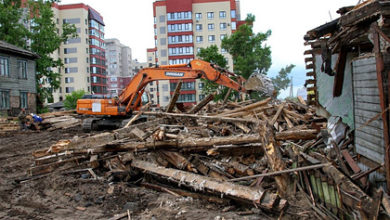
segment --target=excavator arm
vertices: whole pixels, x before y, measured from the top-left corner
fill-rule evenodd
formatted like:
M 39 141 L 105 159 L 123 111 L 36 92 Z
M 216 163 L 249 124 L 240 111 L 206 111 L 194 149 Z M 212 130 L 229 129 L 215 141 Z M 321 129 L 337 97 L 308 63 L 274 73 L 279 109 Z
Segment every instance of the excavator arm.
M 221 85 L 226 86 L 240 92 L 247 92 L 241 85 L 241 78 L 237 76 L 239 83 L 228 77 L 236 75 L 208 62 L 200 60 L 192 60 L 189 64 L 177 65 L 162 66 L 155 68 L 145 68 L 139 71 L 119 96 L 118 99 L 79 99 L 77 105 L 77 111 L 79 114 L 100 115 L 125 115 L 132 112 L 134 110 L 138 110 L 141 105 L 141 97 L 147 84 L 153 81 L 161 80 L 184 79 L 196 79 L 201 78 L 209 80 Z

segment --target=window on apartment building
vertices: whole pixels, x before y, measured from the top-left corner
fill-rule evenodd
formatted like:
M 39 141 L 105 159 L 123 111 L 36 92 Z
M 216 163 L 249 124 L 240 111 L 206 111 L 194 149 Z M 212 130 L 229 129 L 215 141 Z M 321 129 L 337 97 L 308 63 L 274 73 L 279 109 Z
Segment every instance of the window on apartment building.
M 202 82 L 201 81 L 198 85 L 199 89 L 203 89 L 204 87 L 204 83 Z
M 65 92 L 68 93 L 72 93 L 74 91 L 74 87 L 65 87 Z
M 86 67 L 87 74 L 88 72 L 89 74 L 90 69 L 89 71 L 89 67 Z
M 222 54 L 227 53 L 226 49 L 222 48 L 221 49 L 221 53 L 224 53 Z
M 10 107 L 10 92 L 7 90 L 0 90 L 0 109 L 4 109 L 2 110 L 9 109 Z
M 226 11 L 220 11 L 219 13 L 219 17 L 222 18 L 226 18 Z
M 85 78 L 87 79 L 87 83 L 91 82 L 90 81 L 90 77 Z
M 183 81 L 181 90 L 194 90 L 195 88 L 195 82 L 184 82 Z
M 231 10 L 231 18 L 236 18 L 236 10 Z
M 89 58 L 87 56 L 86 61 L 86 63 L 89 63 Z
M 81 29 L 80 28 L 76 28 L 76 32 L 79 33 L 81 32 Z
M 0 57 L 0 76 L 9 76 L 7 77 L 11 76 L 9 74 L 9 59 L 5 57 Z
M 18 65 L 18 76 L 22 79 L 27 79 L 27 61 L 25 60 L 19 60 L 17 61 Z
M 197 31 L 201 31 L 202 29 L 202 24 L 196 24 L 196 29 Z
M 222 30 L 226 30 L 227 26 L 227 23 L 220 23 L 220 29 Z
M 156 24 L 156 20 L 157 20 L 155 16 L 154 18 L 154 24 Z
M 159 17 L 159 22 L 161 23 L 165 22 L 165 17 L 166 16 L 162 15 L 160 16 Z
M 213 19 L 214 17 L 214 12 L 207 12 L 207 15 L 208 19 Z
M 68 19 L 63 19 L 63 23 L 66 24 L 79 24 L 80 22 L 80 18 L 70 18 Z
M 70 38 L 63 44 L 70 44 L 77 43 L 81 43 L 81 38 Z
M 70 58 L 65 58 L 64 61 L 65 64 L 73 63 L 77 63 L 78 60 L 77 57 L 74 57 Z
M 209 35 L 208 37 L 208 41 L 211 42 L 215 42 L 215 35 Z
M 203 42 L 203 36 L 196 36 L 196 42 Z
M 195 102 L 195 94 L 183 94 L 181 95 L 180 95 L 177 102 L 179 103 L 182 102 Z
M 205 95 L 204 94 L 200 94 L 199 97 L 199 99 L 200 101 L 204 99 L 205 97 Z
M 59 18 L 56 19 L 56 24 L 59 24 Z
M 160 34 L 166 34 L 166 28 L 167 27 L 164 26 L 160 27 Z
M 202 13 L 196 13 L 195 16 L 196 20 L 200 20 L 202 17 Z
M 88 20 L 86 18 L 85 20 L 85 25 L 89 24 L 88 23 Z
M 224 38 L 226 38 L 227 35 L 225 34 L 221 34 L 220 37 L 221 42 Z
M 160 53 L 161 57 L 167 57 L 167 51 L 168 50 L 164 49 L 160 51 L 161 55 Z
M 232 22 L 231 26 L 232 30 L 236 30 L 236 22 Z
M 26 108 L 28 108 L 28 93 L 26 92 L 20 92 L 20 108 L 28 109 Z
M 168 84 L 162 84 L 162 91 L 167 92 L 168 90 Z
M 161 65 L 167 65 L 168 64 L 167 61 L 163 61 L 162 60 Z
M 74 78 L 72 77 L 65 77 L 65 83 L 73 83 L 74 82 Z
M 208 30 L 214 30 L 215 26 L 213 23 L 209 23 L 211 24 L 208 24 Z
M 166 44 L 166 38 L 161 38 L 160 40 L 160 44 L 161 46 L 165 46 Z
M 65 73 L 77 73 L 78 71 L 78 67 L 72 67 L 68 68 L 65 68 Z
M 64 54 L 77 53 L 77 48 L 64 48 Z

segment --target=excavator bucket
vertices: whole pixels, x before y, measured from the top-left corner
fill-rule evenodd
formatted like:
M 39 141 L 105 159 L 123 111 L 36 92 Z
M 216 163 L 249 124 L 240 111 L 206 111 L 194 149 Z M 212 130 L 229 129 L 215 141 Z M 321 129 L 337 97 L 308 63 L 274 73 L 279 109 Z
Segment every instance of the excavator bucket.
M 264 74 L 254 73 L 253 73 L 244 84 L 244 88 L 248 91 L 250 91 L 259 92 L 264 94 L 267 96 L 273 96 L 274 94 L 274 86 L 271 79 L 265 75 Z

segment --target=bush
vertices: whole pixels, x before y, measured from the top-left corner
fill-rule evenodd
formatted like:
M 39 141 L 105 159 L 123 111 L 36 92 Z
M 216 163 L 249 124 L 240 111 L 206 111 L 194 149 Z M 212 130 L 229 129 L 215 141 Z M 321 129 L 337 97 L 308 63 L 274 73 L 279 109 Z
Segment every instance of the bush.
M 83 90 L 79 90 L 77 91 L 73 91 L 70 95 L 66 95 L 66 97 L 64 103 L 65 108 L 69 110 L 76 109 L 77 104 L 77 100 L 83 97 L 85 93 Z

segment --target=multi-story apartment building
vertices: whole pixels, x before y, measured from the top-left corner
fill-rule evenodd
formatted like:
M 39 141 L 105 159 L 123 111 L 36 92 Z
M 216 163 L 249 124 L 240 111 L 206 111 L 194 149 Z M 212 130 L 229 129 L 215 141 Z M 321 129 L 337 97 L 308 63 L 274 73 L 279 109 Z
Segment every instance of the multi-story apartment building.
M 155 43 L 155 51 L 154 63 L 160 65 L 189 63 L 193 59 L 197 58 L 196 54 L 201 48 L 205 48 L 211 45 L 216 45 L 220 48 L 220 52 L 228 59 L 228 64 L 231 70 L 233 65 L 231 54 L 229 54 L 220 47 L 222 39 L 229 35 L 237 29 L 237 25 L 240 21 L 239 1 L 231 0 L 161 0 L 153 3 Z M 184 80 L 179 101 L 187 105 L 195 104 L 205 96 L 202 93 L 203 83 L 199 80 Z M 177 83 L 175 80 L 167 81 L 168 80 L 155 83 L 157 89 L 149 92 L 158 98 L 158 104 L 165 107 L 168 103 Z M 148 63 L 152 55 L 152 49 L 148 49 Z M 150 91 L 155 87 L 148 86 Z
M 113 96 L 118 96 L 130 81 L 134 74 L 133 70 L 132 61 L 132 53 L 131 48 L 120 43 L 119 39 L 105 39 L 106 47 L 106 54 L 108 75 L 107 80 L 108 78 L 108 92 Z
M 61 77 L 61 82 L 60 89 L 53 92 L 54 102 L 63 100 L 67 94 L 77 90 L 83 90 L 87 93 L 99 94 L 103 95 L 107 93 L 106 65 L 105 54 L 104 31 L 104 26 L 103 17 L 95 10 L 89 6 L 81 3 L 79 4 L 73 4 L 65 5 L 53 4 L 52 8 L 57 25 L 58 33 L 62 33 L 62 26 L 64 23 L 73 24 L 76 26 L 78 37 L 70 39 L 61 45 L 57 53 L 53 53 L 53 58 L 58 58 L 63 59 L 64 67 L 60 69 Z

